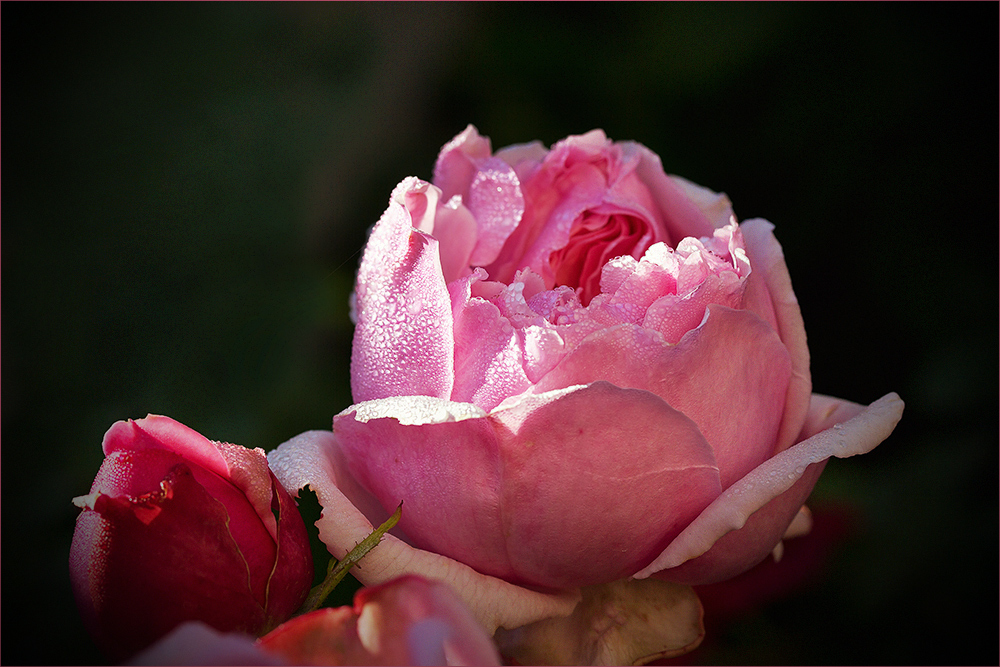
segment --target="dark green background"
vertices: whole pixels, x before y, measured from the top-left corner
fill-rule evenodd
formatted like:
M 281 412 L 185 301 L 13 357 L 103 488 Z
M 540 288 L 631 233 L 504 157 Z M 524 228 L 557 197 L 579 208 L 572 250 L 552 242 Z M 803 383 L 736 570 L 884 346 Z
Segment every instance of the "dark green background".
M 807 324 L 815 390 L 866 402 L 894 389 L 908 402 L 903 421 L 892 437 L 871 455 L 830 465 L 816 492 L 817 503 L 851 503 L 861 518 L 856 531 L 838 547 L 822 580 L 717 632 L 699 661 L 744 663 L 995 664 L 998 657 L 997 257 L 998 241 L 998 4 L 470 4 L 168 4 L 60 5 L 2 4 L 2 285 L 2 663 L 79 663 L 102 661 L 83 632 L 70 596 L 66 563 L 75 514 L 70 498 L 85 493 L 101 461 L 100 438 L 114 420 L 167 413 L 210 437 L 270 449 L 303 430 L 329 427 L 332 415 L 350 404 L 348 295 L 366 230 L 380 216 L 393 186 L 407 174 L 429 178 L 439 147 L 471 121 L 498 147 L 539 138 L 546 143 L 600 126 L 615 140 L 638 139 L 660 154 L 667 170 L 729 194 L 740 218 L 763 216 L 776 223 Z

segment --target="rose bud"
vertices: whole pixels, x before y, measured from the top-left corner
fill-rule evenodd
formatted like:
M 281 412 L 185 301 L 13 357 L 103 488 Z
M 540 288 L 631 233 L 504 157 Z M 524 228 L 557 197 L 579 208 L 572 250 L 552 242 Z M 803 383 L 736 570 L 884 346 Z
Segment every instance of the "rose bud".
M 780 246 L 768 221 L 738 220 L 727 197 L 665 173 L 658 157 L 640 143 L 611 141 L 599 130 L 565 139 L 549 149 L 536 142 L 496 151 L 471 125 L 441 150 L 431 183 L 410 177 L 399 184 L 368 240 L 356 279 L 351 375 L 355 404 L 334 417 L 333 431 L 304 433 L 269 455 L 273 470 L 290 491 L 310 484 L 325 509 L 319 535 L 338 558 L 402 500 L 407 508 L 396 532 L 371 552 L 357 578 L 370 585 L 409 571 L 451 582 L 489 629 L 511 629 L 559 616 L 572 621 L 502 635 L 511 656 L 523 655 L 516 645 L 563 632 L 573 641 L 600 644 L 568 648 L 557 656 L 531 654 L 530 661 L 592 659 L 630 662 L 697 644 L 701 609 L 692 593 L 653 594 L 656 578 L 683 588 L 728 579 L 764 560 L 777 548 L 829 459 L 867 453 L 888 436 L 903 412 L 900 398 L 891 393 L 868 407 L 812 394 L 805 328 Z M 616 628 L 588 634 L 573 628 Z
M 263 450 L 212 441 L 168 417 L 150 415 L 144 419 L 117 422 L 107 431 L 102 445 L 106 457 L 88 494 L 73 501 L 84 510 L 78 516 L 70 554 L 70 573 L 76 600 L 87 628 L 100 648 L 116 661 L 142 649 L 184 621 L 199 620 L 219 630 L 262 634 L 287 619 L 302 604 L 312 582 L 313 568 L 306 529 L 293 500 L 270 471 Z

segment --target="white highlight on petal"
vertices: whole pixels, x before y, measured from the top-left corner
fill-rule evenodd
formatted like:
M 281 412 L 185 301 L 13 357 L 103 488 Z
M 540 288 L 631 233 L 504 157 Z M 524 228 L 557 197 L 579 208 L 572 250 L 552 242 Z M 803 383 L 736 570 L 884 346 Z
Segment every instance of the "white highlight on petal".
M 656 572 L 678 566 L 707 552 L 719 538 L 731 531 L 742 528 L 749 516 L 792 486 L 802 475 L 808 465 L 833 457 L 844 458 L 869 452 L 888 437 L 901 417 L 904 405 L 899 396 L 893 392 L 877 400 L 855 417 L 834 428 L 827 429 L 797 444 L 766 461 L 730 487 L 701 513 L 652 563 L 635 574 L 635 578 L 644 579 Z
M 479 407 L 471 403 L 454 402 L 439 398 L 428 396 L 413 395 L 392 397 L 367 401 L 353 405 L 341 412 L 338 416 L 345 416 L 355 412 L 354 420 L 363 423 L 373 419 L 390 418 L 397 419 L 401 425 L 418 425 L 454 422 L 484 417 L 486 413 Z

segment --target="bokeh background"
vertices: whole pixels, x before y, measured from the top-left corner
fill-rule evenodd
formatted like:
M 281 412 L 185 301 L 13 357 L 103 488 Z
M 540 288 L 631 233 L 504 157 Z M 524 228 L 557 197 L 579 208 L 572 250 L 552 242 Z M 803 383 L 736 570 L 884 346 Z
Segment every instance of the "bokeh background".
M 764 588 L 751 605 L 710 624 L 706 644 L 685 660 L 709 664 L 996 664 L 998 657 L 998 36 L 998 4 L 677 4 L 21 4 L 2 4 L 2 663 L 11 664 L 101 663 L 81 625 L 69 591 L 66 560 L 77 511 L 70 499 L 86 493 L 101 461 L 101 436 L 115 420 L 166 413 L 213 438 L 269 449 L 306 429 L 329 427 L 332 415 L 350 404 L 348 297 L 366 231 L 380 216 L 393 186 L 407 174 L 429 178 L 439 147 L 471 122 L 498 147 L 536 139 L 547 143 L 600 126 L 616 140 L 637 139 L 661 155 L 666 170 L 730 195 L 740 218 L 763 216 L 776 223 L 809 332 L 815 390 L 867 403 L 894 389 L 908 402 L 903 421 L 889 440 L 864 458 L 831 462 L 813 497 L 817 512 L 840 526 L 796 586 Z

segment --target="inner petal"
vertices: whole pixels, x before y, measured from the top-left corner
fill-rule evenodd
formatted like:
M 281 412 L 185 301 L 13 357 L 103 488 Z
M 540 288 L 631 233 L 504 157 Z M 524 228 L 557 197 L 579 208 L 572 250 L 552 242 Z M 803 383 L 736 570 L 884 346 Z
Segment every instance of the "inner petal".
M 600 291 L 601 270 L 610 259 L 628 254 L 639 259 L 653 240 L 647 224 L 637 217 L 624 214 L 599 214 L 587 211 L 576 225 L 567 244 L 550 255 L 549 262 L 555 276 L 555 284 L 568 286 L 579 290 L 581 302 L 586 306 Z

